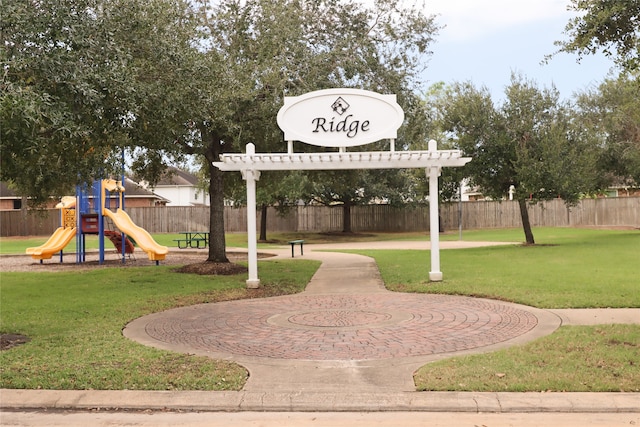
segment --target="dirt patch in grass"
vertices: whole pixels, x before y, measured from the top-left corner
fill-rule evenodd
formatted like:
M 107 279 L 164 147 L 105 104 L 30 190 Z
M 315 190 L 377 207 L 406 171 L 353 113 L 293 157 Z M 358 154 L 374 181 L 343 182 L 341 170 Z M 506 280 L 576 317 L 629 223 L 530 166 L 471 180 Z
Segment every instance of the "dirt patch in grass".
M 3 333 L 5 334 L 0 334 L 0 351 L 7 350 L 30 341 L 29 337 L 19 334 Z

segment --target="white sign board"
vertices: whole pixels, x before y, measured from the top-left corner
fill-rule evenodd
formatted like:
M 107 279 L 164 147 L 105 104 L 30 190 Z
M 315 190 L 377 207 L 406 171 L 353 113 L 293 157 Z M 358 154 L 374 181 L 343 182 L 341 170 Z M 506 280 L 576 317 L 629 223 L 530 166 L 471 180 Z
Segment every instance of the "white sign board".
M 295 97 L 285 97 L 283 106 L 278 112 L 277 123 L 283 131 L 285 141 L 299 141 L 318 146 L 329 147 L 352 147 L 370 143 L 384 139 L 397 139 L 397 130 L 404 122 L 404 112 L 396 101 L 396 95 L 384 95 L 365 90 L 340 88 L 316 91 Z

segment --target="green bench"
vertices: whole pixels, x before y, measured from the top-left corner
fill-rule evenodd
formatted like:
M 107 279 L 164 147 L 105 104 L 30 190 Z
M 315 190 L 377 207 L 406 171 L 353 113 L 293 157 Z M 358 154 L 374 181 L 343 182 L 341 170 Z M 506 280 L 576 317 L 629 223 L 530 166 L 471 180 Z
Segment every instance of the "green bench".
M 291 246 L 291 253 L 293 258 L 294 256 L 294 248 L 296 244 L 300 245 L 301 255 L 303 255 L 303 248 L 304 240 L 293 240 L 288 242 Z

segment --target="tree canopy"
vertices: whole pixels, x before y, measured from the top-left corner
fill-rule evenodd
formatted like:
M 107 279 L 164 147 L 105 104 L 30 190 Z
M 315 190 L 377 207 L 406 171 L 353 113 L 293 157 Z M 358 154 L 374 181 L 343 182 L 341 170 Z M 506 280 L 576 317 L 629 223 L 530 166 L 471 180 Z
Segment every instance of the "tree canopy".
M 640 184 L 640 85 L 638 79 L 627 73 L 604 81 L 596 88 L 580 93 L 577 99 L 577 106 L 581 113 L 584 126 L 594 132 L 599 140 L 599 145 L 603 148 L 599 166 L 606 184 L 629 186 Z
M 565 28 L 565 34 L 569 35 L 569 40 L 555 42 L 562 52 L 577 53 L 582 56 L 595 53 L 601 50 L 605 55 L 611 58 L 625 70 L 637 70 L 640 66 L 640 0 L 571 0 L 570 10 L 578 12 L 578 16 L 570 20 Z
M 192 50 L 191 45 L 197 26 L 186 2 L 163 0 L 72 0 L 47 0 L 39 1 L 17 0 L 3 4 L 2 37 L 2 53 L 3 71 L 0 103 L 1 137 L 1 179 L 13 183 L 19 192 L 35 202 L 41 202 L 52 196 L 67 194 L 74 184 L 86 182 L 112 174 L 120 161 L 119 150 L 126 147 L 146 146 L 153 139 L 173 140 L 183 131 L 175 122 L 184 120 L 177 111 L 183 105 L 172 100 L 172 92 L 163 84 L 185 63 Z
M 596 89 L 586 91 L 578 95 L 578 107 L 584 114 L 584 124 L 600 136 L 603 152 L 599 165 L 605 179 L 611 183 L 627 185 L 640 183 L 640 140 L 638 128 L 640 106 L 638 102 L 640 91 L 640 82 L 638 78 L 640 70 L 640 1 L 636 0 L 625 1 L 611 0 L 572 0 L 570 9 L 578 13 L 576 17 L 570 20 L 565 27 L 565 34 L 569 36 L 569 40 L 555 42 L 562 52 L 577 53 L 581 56 L 592 54 L 601 51 L 621 68 L 622 72 L 617 78 L 608 78 Z

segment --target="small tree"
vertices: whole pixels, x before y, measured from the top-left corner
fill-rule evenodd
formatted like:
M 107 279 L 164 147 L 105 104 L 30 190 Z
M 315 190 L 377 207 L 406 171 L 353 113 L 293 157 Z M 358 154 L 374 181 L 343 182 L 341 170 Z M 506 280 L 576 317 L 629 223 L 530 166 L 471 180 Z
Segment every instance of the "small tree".
M 406 171 L 394 169 L 385 170 L 381 169 L 371 170 L 335 170 L 309 173 L 308 186 L 305 193 L 312 201 L 326 206 L 339 207 L 343 212 L 342 233 L 352 233 L 351 209 L 355 206 L 373 203 L 398 204 L 411 198 L 413 188 L 410 176 Z
M 502 106 L 494 106 L 487 88 L 478 90 L 470 83 L 459 83 L 453 86 L 450 98 L 444 103 L 442 125 L 465 155 L 474 158 L 464 169 L 472 184 L 478 186 L 485 195 L 497 200 L 503 199 L 512 185 L 516 188 L 515 198 L 519 204 L 525 238 L 528 244 L 535 244 L 526 204 L 560 197 L 569 205 L 576 202 L 583 193 L 594 189 L 596 185 L 596 146 L 593 134 L 583 129 L 573 118 L 570 106 L 559 101 L 558 92 L 554 89 L 540 89 L 532 82 L 524 80 L 521 76 L 513 76 L 510 86 L 506 90 L 506 100 Z

